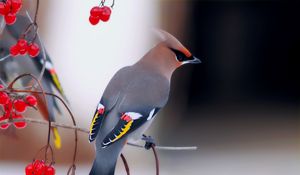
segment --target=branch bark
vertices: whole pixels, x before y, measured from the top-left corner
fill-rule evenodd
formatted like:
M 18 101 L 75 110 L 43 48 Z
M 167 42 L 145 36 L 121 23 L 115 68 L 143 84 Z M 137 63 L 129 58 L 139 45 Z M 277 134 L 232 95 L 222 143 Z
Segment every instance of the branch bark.
M 37 119 L 27 118 L 23 118 L 25 119 L 19 119 L 5 120 L 0 122 L 0 125 L 5 124 L 11 124 L 15 122 L 26 121 L 24 122 L 31 123 L 40 124 L 44 125 L 48 125 L 48 121 L 41 120 Z M 186 151 L 197 150 L 197 148 L 196 146 L 184 147 L 180 147 L 162 146 L 158 146 L 158 145 L 154 147 L 159 150 L 179 151 Z M 89 130 L 85 129 L 86 128 L 77 127 L 60 123 L 55 122 L 51 122 L 51 126 L 74 130 L 75 128 L 78 131 L 89 134 Z M 130 146 L 137 147 L 135 148 L 140 148 L 144 149 L 144 146 L 133 143 L 128 142 L 127 144 Z

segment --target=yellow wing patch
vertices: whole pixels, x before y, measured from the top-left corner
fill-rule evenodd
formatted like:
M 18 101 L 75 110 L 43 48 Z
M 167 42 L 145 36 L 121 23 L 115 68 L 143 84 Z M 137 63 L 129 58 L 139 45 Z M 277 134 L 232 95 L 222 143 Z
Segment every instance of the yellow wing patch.
M 97 120 L 99 117 L 99 113 L 97 112 L 93 118 L 92 122 L 90 126 L 90 130 L 89 134 L 92 135 L 93 134 L 93 130 L 95 126 L 95 124 Z
M 119 139 L 129 131 L 131 126 L 133 122 L 133 120 L 130 121 L 126 124 L 124 128 L 120 129 L 122 130 L 119 135 L 115 136 L 117 137 L 111 141 L 112 143 L 118 140 Z
M 61 138 L 57 128 L 53 128 L 54 142 L 55 147 L 56 149 L 60 149 L 61 147 Z
M 99 117 L 101 117 L 97 111 L 95 115 L 93 118 L 92 122 L 90 126 L 89 135 L 89 141 L 91 142 L 95 139 L 97 134 L 96 135 L 97 129 L 97 127 L 100 127 L 98 122 Z
M 62 88 L 61 84 L 55 71 L 56 70 L 51 70 L 50 73 L 55 86 L 56 86 L 59 91 L 63 96 L 64 94 L 64 92 Z

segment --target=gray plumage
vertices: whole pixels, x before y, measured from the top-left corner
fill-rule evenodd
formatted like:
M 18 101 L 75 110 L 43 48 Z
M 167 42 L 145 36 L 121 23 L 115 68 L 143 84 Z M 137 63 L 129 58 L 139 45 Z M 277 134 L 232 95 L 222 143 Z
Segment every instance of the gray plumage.
M 90 175 L 113 175 L 115 171 L 115 165 L 124 145 L 129 140 L 141 139 L 144 132 L 150 125 L 155 115 L 161 108 L 165 106 L 168 100 L 170 88 L 170 81 L 173 71 L 184 63 L 177 60 L 177 55 L 171 49 L 183 50 L 187 54 L 186 59 L 191 62 L 197 59 L 192 57 L 180 42 L 171 35 L 161 30 L 159 35 L 163 36 L 162 41 L 152 49 L 139 61 L 135 64 L 121 69 L 115 74 L 107 86 L 101 99 L 99 104 L 104 107 L 104 114 L 97 112 L 99 107 L 97 109 L 91 126 L 90 137 L 90 141 L 96 140 L 96 155 Z M 124 117 L 124 115 L 128 115 L 132 118 Z
M 31 73 L 37 77 L 39 76 L 43 66 L 43 55 L 41 52 L 36 58 L 32 58 L 27 55 L 20 55 L 16 57 L 11 57 L 4 60 L 0 62 L 0 78 L 8 83 L 10 82 L 18 76 L 25 73 Z M 9 55 L 11 46 L 16 44 L 21 35 L 29 24 L 31 23 L 28 17 L 18 15 L 17 20 L 15 24 L 10 26 L 5 26 L 0 36 L 0 58 Z M 46 62 L 48 66 L 45 71 L 44 75 L 41 81 L 43 88 L 46 92 L 54 92 L 54 87 L 60 92 L 63 97 L 65 97 L 63 92 L 58 81 L 58 86 L 53 80 L 49 69 L 52 65 L 51 59 L 46 52 Z M 40 108 L 44 118 L 49 120 L 55 122 L 55 109 L 60 112 L 57 102 L 53 97 L 47 97 L 47 106 L 44 105 L 43 102 L 39 102 L 39 104 L 43 109 Z M 30 77 L 26 77 L 28 78 L 23 78 L 16 84 L 15 88 L 22 88 L 34 83 Z M 58 141 L 55 142 L 55 146 L 60 149 L 60 137 L 57 131 L 53 138 Z M 41 47 L 41 42 L 37 39 L 34 41 Z M 48 115 L 44 112 L 48 109 Z M 32 36 L 34 33 L 31 33 Z

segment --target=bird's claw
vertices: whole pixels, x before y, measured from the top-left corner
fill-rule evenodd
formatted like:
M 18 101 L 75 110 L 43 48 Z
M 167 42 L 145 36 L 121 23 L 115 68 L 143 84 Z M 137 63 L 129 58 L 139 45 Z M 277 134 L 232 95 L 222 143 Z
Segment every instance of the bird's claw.
M 145 142 L 145 146 L 143 147 L 147 150 L 151 149 L 152 147 L 156 145 L 154 139 L 150 136 L 143 135 L 142 141 L 143 139 Z

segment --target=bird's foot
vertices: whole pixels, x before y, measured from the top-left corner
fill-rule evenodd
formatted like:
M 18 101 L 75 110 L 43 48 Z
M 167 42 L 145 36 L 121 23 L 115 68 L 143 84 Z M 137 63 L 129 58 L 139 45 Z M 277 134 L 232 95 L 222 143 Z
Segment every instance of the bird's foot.
M 156 145 L 155 142 L 155 140 L 150 136 L 143 135 L 142 141 L 143 139 L 145 142 L 145 146 L 143 147 L 147 150 L 151 149 L 152 147 Z

